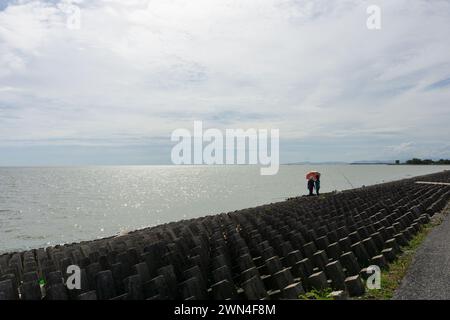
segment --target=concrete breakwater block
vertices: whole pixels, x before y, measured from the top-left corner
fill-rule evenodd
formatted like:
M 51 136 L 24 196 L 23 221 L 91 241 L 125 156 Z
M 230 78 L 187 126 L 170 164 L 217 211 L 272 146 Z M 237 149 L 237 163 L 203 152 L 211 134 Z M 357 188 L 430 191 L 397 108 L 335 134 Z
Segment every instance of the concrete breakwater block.
M 334 300 L 347 300 L 349 297 L 347 292 L 343 290 L 337 290 L 339 291 L 335 291 L 331 292 L 329 296 Z
M 78 298 L 78 300 L 98 300 L 97 296 L 96 291 L 90 291 L 79 295 Z
M 68 300 L 69 298 L 68 290 L 67 290 L 66 286 L 61 283 L 56 284 L 52 285 L 46 290 L 46 295 L 44 299 L 49 300 Z
M 356 258 L 352 251 L 341 254 L 340 261 L 342 265 L 345 269 L 347 275 L 356 275 L 360 273 L 361 268 L 359 264 L 356 259 Z
M 381 255 L 377 255 L 373 257 L 372 257 L 371 261 L 371 265 L 376 265 L 382 269 L 388 269 L 388 262 L 383 254 L 379 254 Z
M 342 267 L 339 261 L 334 261 L 327 264 L 325 269 L 326 269 L 325 273 L 332 283 L 332 288 L 335 290 L 345 290 L 345 275 Z
M 300 278 L 304 281 L 312 274 L 313 274 L 313 266 L 309 259 L 307 258 L 306 258 L 298 262 L 293 266 L 291 267 L 291 271 L 294 276 Z
M 312 257 L 312 260 L 315 266 L 320 270 L 325 270 L 325 267 L 326 265 L 329 261 L 325 251 L 324 250 L 320 250 L 316 252 L 315 252 Z
M 229 300 L 227 299 L 233 300 L 237 299 L 237 292 L 235 287 L 233 283 L 226 280 L 222 280 L 222 281 L 216 283 L 211 286 L 212 292 L 212 298 L 216 300 Z
M 335 298 L 361 295 L 364 291 L 361 276 L 370 264 L 385 268 L 400 254 L 402 249 L 423 226 L 430 221 L 430 216 L 443 209 L 450 199 L 450 186 L 440 184 L 430 185 L 414 183 L 419 177 L 326 195 L 324 198 L 300 197 L 282 202 L 211 216 L 174 222 L 113 237 L 0 255 L 0 299 L 21 299 L 28 300 L 45 299 L 112 300 L 141 299 L 157 300 L 166 299 L 295 299 L 305 290 L 331 288 L 339 293 Z M 66 271 L 71 264 L 81 268 L 81 290 L 69 290 L 64 284 L 69 275 Z M 450 181 L 450 171 L 420 177 L 421 181 Z M 45 281 L 42 293 L 39 284 L 40 279 Z
M 361 241 L 358 241 L 351 246 L 352 251 L 355 255 L 358 262 L 361 266 L 368 266 L 370 261 L 370 257 Z
M 108 300 L 116 296 L 116 292 L 114 280 L 112 272 L 109 270 L 105 270 L 107 271 L 102 271 L 98 272 L 95 276 L 96 289 L 96 293 L 97 297 L 101 300 Z
M 396 254 L 394 249 L 392 248 L 387 248 L 382 250 L 382 254 L 386 261 L 390 263 L 391 262 L 395 261 L 397 254 Z
M 385 243 L 385 248 L 392 248 L 394 253 L 395 254 L 397 255 L 401 253 L 401 249 L 400 246 L 395 238 L 390 238 L 392 239 L 388 239 Z
M 181 295 L 182 299 L 186 299 L 190 297 L 194 297 L 196 299 L 206 299 L 207 297 L 206 291 L 202 288 L 202 286 L 200 282 L 196 277 L 193 277 L 188 279 L 180 284 L 181 290 Z
M 272 288 L 279 290 L 281 290 L 286 287 L 293 283 L 294 283 L 294 279 L 289 269 L 285 267 L 285 269 L 279 271 L 272 275 Z
M 324 272 L 322 271 L 318 271 L 320 272 L 315 273 L 308 277 L 307 284 L 307 288 L 311 290 L 313 289 L 318 290 L 318 291 L 323 290 L 329 287 L 328 284 L 327 279 Z
M 1 299 L 4 300 L 18 300 L 19 296 L 12 279 L 8 279 L 6 280 L 0 281 L 0 287 Z
M 21 299 L 24 300 L 41 300 L 42 296 L 40 285 L 36 282 L 25 282 L 21 285 L 20 289 L 21 293 Z
M 259 300 L 268 298 L 268 294 L 266 290 L 262 281 L 256 277 L 254 277 L 250 279 L 241 284 L 244 291 L 246 299 L 249 300 Z
M 359 275 L 354 275 L 356 276 L 352 276 L 345 279 L 345 285 L 347 289 L 347 291 L 351 297 L 356 296 L 360 296 L 364 294 L 365 292 L 365 288 L 364 283 Z
M 292 300 L 297 299 L 303 294 L 305 293 L 304 289 L 301 283 L 300 282 L 296 282 L 289 285 L 283 288 L 280 293 L 280 299 Z
M 127 299 L 130 300 L 143 300 L 144 298 L 143 284 L 139 275 L 133 275 L 128 277 L 124 280 L 124 282 L 125 290 L 128 296 Z
M 332 242 L 334 243 L 329 244 L 326 249 L 326 253 L 328 257 L 334 260 L 338 260 L 342 252 L 341 248 L 337 242 Z

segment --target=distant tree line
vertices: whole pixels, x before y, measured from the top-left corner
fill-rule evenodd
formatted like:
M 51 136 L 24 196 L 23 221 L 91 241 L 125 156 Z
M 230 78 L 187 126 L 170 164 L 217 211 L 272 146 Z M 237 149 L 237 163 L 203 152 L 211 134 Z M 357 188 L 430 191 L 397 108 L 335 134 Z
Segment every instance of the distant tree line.
M 408 160 L 404 163 L 408 164 L 413 165 L 450 165 L 450 160 L 448 159 L 441 159 L 437 161 L 436 161 L 429 159 L 424 159 L 414 158 L 409 160 Z

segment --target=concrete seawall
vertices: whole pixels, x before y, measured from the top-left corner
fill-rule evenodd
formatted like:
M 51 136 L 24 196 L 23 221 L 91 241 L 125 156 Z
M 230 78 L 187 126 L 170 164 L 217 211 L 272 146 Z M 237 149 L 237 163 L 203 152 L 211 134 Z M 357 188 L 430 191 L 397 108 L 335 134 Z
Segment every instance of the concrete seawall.
M 282 202 L 211 216 L 176 222 L 136 231 L 120 236 L 66 245 L 0 255 L 0 300 L 22 300 L 111 299 L 115 300 L 130 299 L 181 299 L 185 300 L 202 299 L 294 299 L 307 290 L 330 288 L 343 291 L 352 296 L 362 295 L 365 289 L 362 280 L 365 268 L 370 265 L 384 267 L 400 253 L 402 248 L 435 213 L 443 209 L 450 199 L 450 170 L 439 173 L 331 194 L 321 197 L 301 197 Z M 68 276 L 67 269 L 72 264 L 81 269 L 81 288 L 69 290 L 64 283 Z M 418 182 L 440 182 L 436 184 L 415 183 Z

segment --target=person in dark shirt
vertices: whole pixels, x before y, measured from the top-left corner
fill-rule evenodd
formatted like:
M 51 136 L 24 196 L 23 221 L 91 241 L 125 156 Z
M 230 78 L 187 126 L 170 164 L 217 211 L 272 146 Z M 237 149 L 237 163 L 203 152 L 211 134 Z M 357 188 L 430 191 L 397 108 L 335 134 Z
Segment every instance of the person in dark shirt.
M 317 196 L 319 196 L 320 182 L 320 176 L 318 175 L 317 174 L 316 179 L 314 182 L 314 186 L 316 191 Z
M 308 180 L 307 187 L 309 191 L 309 196 L 313 196 L 314 195 L 313 192 L 315 184 L 313 179 L 311 178 Z

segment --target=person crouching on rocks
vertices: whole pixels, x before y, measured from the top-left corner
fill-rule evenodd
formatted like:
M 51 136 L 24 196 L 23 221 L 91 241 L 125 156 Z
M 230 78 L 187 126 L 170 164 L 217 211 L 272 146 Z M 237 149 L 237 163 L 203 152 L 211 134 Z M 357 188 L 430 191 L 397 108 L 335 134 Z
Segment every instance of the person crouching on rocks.
M 313 196 L 314 195 L 313 192 L 315 184 L 313 179 L 311 178 L 308 180 L 307 187 L 309 191 L 309 196 Z
M 316 191 L 317 196 L 319 196 L 320 182 L 320 176 L 318 175 L 317 174 L 316 179 L 314 182 L 314 186 Z

